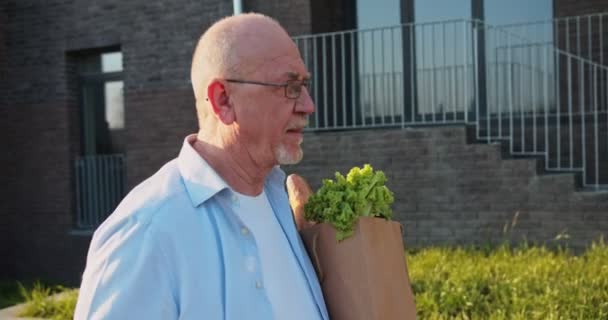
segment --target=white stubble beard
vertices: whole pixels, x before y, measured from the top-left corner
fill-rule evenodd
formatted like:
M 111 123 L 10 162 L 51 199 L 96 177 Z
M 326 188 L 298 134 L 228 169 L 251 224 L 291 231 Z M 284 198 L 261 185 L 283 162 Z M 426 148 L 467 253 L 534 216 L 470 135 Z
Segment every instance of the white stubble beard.
M 289 153 L 288 148 L 283 143 L 279 144 L 279 145 L 275 151 L 275 156 L 279 164 L 284 165 L 297 164 L 302 160 L 303 156 L 303 151 L 300 145 L 303 139 L 300 139 L 299 143 L 298 141 L 297 151 Z

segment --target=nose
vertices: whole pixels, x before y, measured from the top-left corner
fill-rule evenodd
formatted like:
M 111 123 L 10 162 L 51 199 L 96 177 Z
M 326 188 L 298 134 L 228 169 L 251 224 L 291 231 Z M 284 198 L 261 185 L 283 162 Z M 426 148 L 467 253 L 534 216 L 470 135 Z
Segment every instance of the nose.
M 294 112 L 301 113 L 303 113 L 307 115 L 313 113 L 315 109 L 314 103 L 307 88 L 306 87 L 302 87 L 302 92 L 301 90 L 300 96 L 296 101 L 295 103 Z

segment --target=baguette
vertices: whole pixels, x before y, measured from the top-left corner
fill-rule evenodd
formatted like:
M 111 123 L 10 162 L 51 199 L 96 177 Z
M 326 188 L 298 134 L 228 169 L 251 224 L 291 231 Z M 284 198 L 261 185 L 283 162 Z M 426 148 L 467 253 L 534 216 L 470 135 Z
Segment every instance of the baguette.
M 295 222 L 298 230 L 300 230 L 313 225 L 316 223 L 312 222 L 306 221 L 304 213 L 304 206 L 313 192 L 307 181 L 302 177 L 296 174 L 292 174 L 287 177 L 286 184 L 289 200 L 289 202 L 293 212 Z

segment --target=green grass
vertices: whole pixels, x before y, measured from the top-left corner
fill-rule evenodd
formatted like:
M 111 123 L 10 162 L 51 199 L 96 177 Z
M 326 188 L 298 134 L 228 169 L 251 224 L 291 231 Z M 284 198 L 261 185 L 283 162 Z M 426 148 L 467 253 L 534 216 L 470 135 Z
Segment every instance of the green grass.
M 504 245 L 493 250 L 454 248 L 427 248 L 408 256 L 409 273 L 416 298 L 418 319 L 608 319 L 608 247 L 602 240 L 593 245 L 580 255 L 574 255 L 566 250 L 549 250 L 543 247 L 520 247 L 514 248 Z
M 37 317 L 61 320 L 66 319 L 72 319 L 78 296 L 78 290 L 67 288 L 60 286 L 51 287 L 45 286 L 37 282 L 30 291 L 21 286 L 21 293 L 27 302 L 19 315 L 25 317 Z
M 543 247 L 511 247 L 504 245 L 493 249 L 459 248 L 427 248 L 408 253 L 407 258 L 419 319 L 527 319 L 608 319 L 608 246 L 602 241 L 598 241 L 581 254 L 575 255 L 567 250 L 550 250 Z M 23 315 L 59 319 L 72 319 L 78 293 L 76 289 L 35 285 L 31 290 L 22 290 L 28 305 Z M 48 299 L 54 292 L 65 292 L 61 299 Z

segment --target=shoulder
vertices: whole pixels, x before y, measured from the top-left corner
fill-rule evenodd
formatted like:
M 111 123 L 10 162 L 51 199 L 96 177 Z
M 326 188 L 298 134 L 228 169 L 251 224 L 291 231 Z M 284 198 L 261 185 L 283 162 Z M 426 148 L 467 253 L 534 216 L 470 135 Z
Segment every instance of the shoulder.
M 111 215 L 101 224 L 95 232 L 91 244 L 91 250 L 95 250 L 114 237 L 120 237 L 124 240 L 129 238 L 140 237 L 149 238 L 150 233 L 158 233 L 160 223 L 156 221 L 163 218 L 169 213 L 179 213 L 190 204 L 176 161 L 172 160 L 153 175 L 134 188 L 121 202 Z
M 141 215 L 145 212 L 149 212 L 165 205 L 172 200 L 176 200 L 181 195 L 186 195 L 182 177 L 175 159 L 166 164 L 153 175 L 138 185 L 129 192 L 121 202 L 112 215 L 134 213 Z M 144 218 L 152 218 L 150 217 L 141 217 Z

